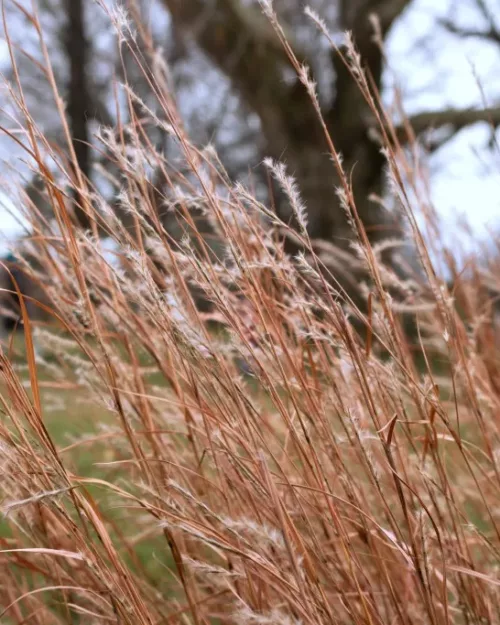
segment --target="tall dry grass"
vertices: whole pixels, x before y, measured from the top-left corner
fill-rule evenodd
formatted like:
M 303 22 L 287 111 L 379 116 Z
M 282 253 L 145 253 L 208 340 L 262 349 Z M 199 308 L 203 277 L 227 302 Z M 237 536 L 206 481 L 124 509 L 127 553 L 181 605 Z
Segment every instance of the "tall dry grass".
M 132 123 L 100 132 L 99 141 L 121 173 L 114 183 L 128 227 L 101 194 L 50 146 L 24 104 L 20 82 L 11 93 L 28 129 L 22 143 L 44 179 L 54 214 L 50 220 L 25 201 L 32 234 L 23 252 L 38 263 L 24 266 L 50 297 L 51 323 L 30 320 L 23 304 L 26 368 L 14 365 L 7 345 L 0 355 L 1 393 L 0 446 L 1 450 L 0 623 L 91 624 L 230 623 L 248 625 L 499 623 L 500 370 L 491 292 L 498 288 L 498 262 L 472 264 L 463 275 L 450 254 L 443 260 L 454 277 L 453 294 L 436 272 L 415 215 L 424 212 L 435 242 L 439 236 L 420 183 L 417 149 L 401 150 L 352 49 L 347 59 L 379 122 L 393 194 L 405 216 L 421 272 L 403 279 L 381 261 L 384 245 L 371 246 L 357 214 L 348 178 L 331 138 L 326 137 L 341 184 L 336 192 L 353 225 L 353 261 L 326 243 L 310 242 L 306 230 L 307 211 L 293 180 L 279 163 L 266 163 L 289 200 L 300 230 L 291 234 L 305 251 L 292 259 L 283 252 L 282 235 L 290 229 L 247 189 L 230 181 L 212 149 L 192 146 L 170 96 L 161 65 L 149 76 L 163 115 L 154 114 L 125 86 Z M 62 446 L 51 430 L 51 401 L 60 393 L 69 420 L 97 414 L 94 432 Z M 164 128 L 178 145 L 185 174 L 180 174 L 149 143 L 136 116 L 137 111 Z M 328 268 L 361 262 L 366 272 L 364 313 L 342 290 Z M 199 207 L 221 244 L 216 253 L 197 232 L 189 208 Z M 94 217 L 94 233 L 75 228 L 69 198 L 75 189 L 83 210 Z M 175 208 L 187 235 L 176 241 L 163 229 L 158 213 Z M 414 315 L 419 366 L 410 339 L 401 329 L 401 313 Z M 161 204 L 151 191 L 151 173 L 160 171 L 166 183 Z M 314 86 L 289 51 L 319 116 Z M 113 262 L 102 246 L 103 231 L 117 243 Z M 201 314 L 192 296 L 201 290 L 212 308 Z M 76 468 L 84 453 L 98 465 L 82 473 Z M 141 59 L 122 21 L 122 40 Z

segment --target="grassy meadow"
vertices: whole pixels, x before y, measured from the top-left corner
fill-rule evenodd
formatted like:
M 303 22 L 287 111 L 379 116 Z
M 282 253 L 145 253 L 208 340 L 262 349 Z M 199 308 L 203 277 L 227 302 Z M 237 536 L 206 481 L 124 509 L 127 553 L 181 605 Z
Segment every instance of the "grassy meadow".
M 307 212 L 290 171 L 272 160 L 264 163 L 286 197 L 295 226 L 281 219 L 248 188 L 230 180 L 213 149 L 192 145 L 159 76 L 150 74 L 168 132 L 178 147 L 184 169 L 180 172 L 152 147 L 136 118 L 138 110 L 160 124 L 145 102 L 124 88 L 132 122 L 125 127 L 101 129 L 96 139 L 120 172 L 110 181 L 123 213 L 54 149 L 16 95 L 15 101 L 29 131 L 23 137 L 27 158 L 42 177 L 52 212 L 49 219 L 19 190 L 30 233 L 17 249 L 20 266 L 39 288 L 35 314 L 28 314 L 25 297 L 18 312 L 24 331 L 3 339 L 0 365 L 0 624 L 232 625 L 480 625 L 500 623 L 500 331 L 493 301 L 500 290 L 500 257 L 497 249 L 461 264 L 421 189 L 418 146 L 402 149 L 354 54 L 347 62 L 378 119 L 390 185 L 405 224 L 402 238 L 372 245 L 358 215 L 350 181 L 331 138 L 325 137 L 332 163 L 332 192 L 351 221 L 352 245 L 346 250 L 308 238 Z M 163 210 L 175 212 L 182 237 L 172 237 L 158 217 Z M 193 207 L 204 216 L 219 246 L 206 240 L 193 219 Z M 91 232 L 76 224 L 75 205 L 93 218 Z M 169 184 L 154 195 L 152 171 L 162 171 Z M 317 105 L 314 87 L 294 59 L 313 107 Z M 102 244 L 106 236 L 116 243 L 113 261 Z M 409 268 L 400 251 L 411 247 L 415 264 Z M 285 251 L 287 237 L 299 248 L 293 255 Z M 338 277 L 356 274 L 354 287 Z

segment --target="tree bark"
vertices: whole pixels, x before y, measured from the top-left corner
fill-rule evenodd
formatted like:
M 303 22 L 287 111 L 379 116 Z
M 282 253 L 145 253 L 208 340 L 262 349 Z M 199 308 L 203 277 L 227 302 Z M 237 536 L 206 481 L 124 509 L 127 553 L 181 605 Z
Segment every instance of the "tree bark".
M 248 106 L 259 115 L 264 141 L 263 155 L 287 162 L 289 173 L 295 177 L 308 210 L 311 236 L 332 240 L 344 248 L 352 238 L 346 215 L 340 206 L 335 191 L 339 181 L 327 152 L 327 144 L 319 121 L 308 94 L 298 79 L 294 85 L 285 84 L 282 73 L 289 63 L 286 53 L 267 22 L 258 17 L 254 7 L 246 7 L 238 0 L 216 0 L 209 5 L 202 0 L 164 0 L 176 26 L 195 34 L 198 45 L 229 78 Z M 377 145 L 370 139 L 368 121 L 372 115 L 352 76 L 336 54 L 332 59 L 336 77 L 336 96 L 329 109 L 324 112 L 329 132 L 337 150 L 342 153 L 347 173 L 352 179 L 358 212 L 372 240 L 394 234 L 394 224 L 388 223 L 388 213 L 369 199 L 371 195 L 382 196 L 384 176 L 384 160 Z M 371 10 L 380 13 L 380 28 L 383 36 L 411 0 L 339 0 L 342 26 L 351 30 L 365 65 L 376 87 L 380 88 L 383 62 L 382 52 L 373 41 L 369 15 Z M 291 42 L 301 62 L 308 59 Z M 278 202 L 278 208 L 286 217 L 286 208 Z
M 85 179 L 90 178 L 91 164 L 90 141 L 88 125 L 88 117 L 92 106 L 88 76 L 89 44 L 86 38 L 83 0 L 66 0 L 66 6 L 68 25 L 64 43 L 69 64 L 69 75 L 67 113 L 72 136 L 73 147 L 76 158 L 76 165 Z M 88 229 L 91 227 L 90 219 L 82 208 L 85 204 L 76 190 L 74 200 L 76 216 L 81 227 Z

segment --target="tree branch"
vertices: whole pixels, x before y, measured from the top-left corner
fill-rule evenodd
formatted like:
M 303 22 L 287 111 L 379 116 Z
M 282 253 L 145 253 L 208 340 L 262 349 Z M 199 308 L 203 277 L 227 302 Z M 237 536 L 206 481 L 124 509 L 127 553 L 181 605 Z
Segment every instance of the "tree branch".
M 451 136 L 466 127 L 480 122 L 484 122 L 495 128 L 500 127 L 500 107 L 491 107 L 483 109 L 447 109 L 439 111 L 427 112 L 421 113 L 409 118 L 406 123 L 402 124 L 396 128 L 396 132 L 398 139 L 404 141 L 408 140 L 409 132 L 413 131 L 416 136 L 428 130 L 441 128 L 446 126 L 450 126 L 452 130 Z
M 458 36 L 462 38 L 473 38 L 487 40 L 500 45 L 500 31 L 492 24 L 488 30 L 474 28 L 462 27 L 455 24 L 450 20 L 443 20 L 445 19 L 439 21 L 440 25 L 450 33 Z
M 488 26 L 481 28 L 473 28 L 466 26 L 460 26 L 453 22 L 452 19 L 447 18 L 439 20 L 440 25 L 449 32 L 463 38 L 476 38 L 486 40 L 500 45 L 500 31 L 498 27 L 494 12 L 485 0 L 475 0 L 475 5 L 479 13 Z

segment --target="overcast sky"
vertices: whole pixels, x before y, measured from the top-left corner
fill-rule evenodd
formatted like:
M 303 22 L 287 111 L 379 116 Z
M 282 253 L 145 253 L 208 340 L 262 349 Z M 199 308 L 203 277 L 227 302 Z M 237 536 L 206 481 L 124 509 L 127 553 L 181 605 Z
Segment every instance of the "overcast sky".
M 453 16 L 453 20 L 470 28 L 482 28 L 477 11 L 472 10 L 473 2 L 465 0 L 416 0 L 397 23 L 388 41 L 388 57 L 391 63 L 391 68 L 404 91 L 407 113 L 451 107 L 482 107 L 486 98 L 488 107 L 500 102 L 500 47 L 475 40 L 460 40 L 436 28 L 437 17 Z M 432 158 L 431 178 L 432 198 L 439 212 L 452 227 L 460 215 L 464 216 L 481 236 L 500 222 L 500 161 L 498 151 L 485 149 L 492 133 L 487 124 L 479 124 L 461 132 Z
M 500 98 L 500 47 L 492 46 L 476 41 L 459 41 L 454 37 L 436 29 L 436 17 L 447 15 L 452 8 L 454 18 L 469 26 L 481 26 L 476 12 L 472 11 L 468 0 L 415 0 L 395 26 L 387 43 L 391 66 L 386 78 L 389 85 L 394 75 L 405 96 L 406 109 L 409 114 L 425 110 L 439 109 L 448 106 L 483 106 L 482 98 L 486 96 L 488 105 L 494 105 Z M 460 133 L 432 158 L 431 179 L 432 198 L 437 209 L 452 230 L 459 215 L 464 215 L 479 234 L 487 233 L 500 219 L 500 156 L 492 150 L 486 150 L 485 146 L 491 134 L 486 124 L 479 124 Z M 0 234 L 10 237 L 18 230 L 16 220 L 0 207 Z M 478 79 L 484 92 L 482 96 Z M 390 100 L 391 89 L 386 94 Z

